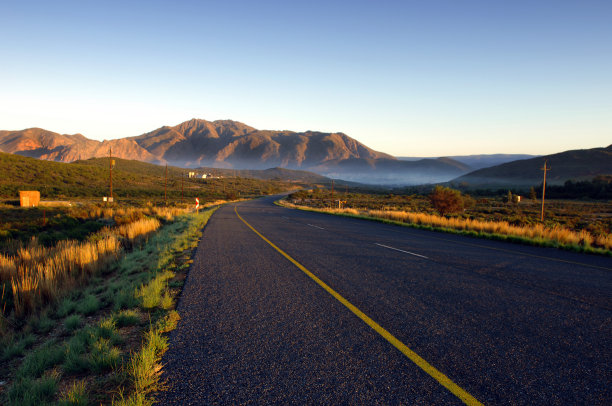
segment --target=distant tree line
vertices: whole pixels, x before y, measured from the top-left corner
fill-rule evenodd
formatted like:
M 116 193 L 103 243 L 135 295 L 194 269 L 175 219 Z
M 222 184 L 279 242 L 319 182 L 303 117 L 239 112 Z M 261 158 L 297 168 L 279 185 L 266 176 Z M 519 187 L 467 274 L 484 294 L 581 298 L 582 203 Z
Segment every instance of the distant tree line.
M 562 185 L 547 185 L 546 192 L 546 198 L 569 199 L 575 199 L 586 198 L 607 200 L 612 199 L 612 175 L 600 175 L 591 180 L 579 181 L 568 180 Z M 540 191 L 537 196 L 541 196 L 541 184 L 535 189 Z
M 612 175 L 600 175 L 590 180 L 577 181 L 575 180 L 568 180 L 562 185 L 552 185 L 547 182 L 546 193 L 546 198 L 559 199 L 581 199 L 585 198 L 589 199 L 606 200 L 612 199 Z M 464 191 L 469 191 L 472 196 L 507 196 L 509 192 L 514 196 L 519 195 L 528 197 L 532 199 L 536 198 L 540 200 L 542 191 L 542 183 L 528 189 L 518 187 L 494 189 L 470 189 L 468 185 L 457 185 L 458 189 Z M 426 194 L 421 191 L 414 191 L 417 193 Z

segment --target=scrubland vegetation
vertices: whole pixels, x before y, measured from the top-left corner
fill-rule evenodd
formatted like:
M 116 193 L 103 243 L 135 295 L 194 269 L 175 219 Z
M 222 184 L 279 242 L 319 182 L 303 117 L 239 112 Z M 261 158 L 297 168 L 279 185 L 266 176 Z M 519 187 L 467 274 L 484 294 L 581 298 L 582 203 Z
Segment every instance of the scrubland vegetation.
M 523 198 L 520 203 L 516 197 L 473 198 L 451 189 L 439 187 L 427 195 L 397 195 L 366 193 L 336 193 L 332 198 L 330 190 L 300 191 L 289 196 L 285 205 L 330 213 L 384 220 L 421 228 L 438 229 L 446 231 L 546 246 L 552 246 L 586 252 L 612 254 L 612 205 L 608 202 L 564 201 L 554 200 L 545 202 L 546 217 L 544 222 L 540 221 L 541 201 Z
M 212 179 L 188 178 L 186 169 L 168 166 L 168 174 L 166 179 L 165 167 L 141 162 L 114 158 L 116 164 L 113 170 L 113 198 L 138 206 L 143 201 L 176 203 L 183 202 L 194 202 L 194 197 L 231 200 L 242 197 L 250 197 L 281 192 L 295 187 L 295 183 L 279 179 L 263 180 L 238 176 L 239 172 Z M 0 179 L 0 198 L 17 200 L 19 190 L 40 190 L 42 200 L 59 199 L 94 199 L 100 203 L 103 196 L 109 196 L 109 158 L 97 158 L 71 163 L 51 162 L 0 152 L 0 171 L 4 174 Z
M 23 224 L 17 239 L 4 239 L 3 252 L 0 256 L 0 378 L 0 404 L 14 405 L 69 404 L 95 404 L 146 405 L 152 403 L 151 393 L 159 387 L 160 357 L 167 348 L 165 333 L 173 329 L 180 318 L 174 309 L 176 298 L 190 264 L 191 251 L 196 245 L 202 228 L 214 210 L 210 209 L 195 213 L 176 207 L 169 208 L 148 206 L 112 208 L 95 206 L 56 209 L 44 226 L 35 215 L 30 219 L 35 227 L 48 232 L 73 221 L 92 232 L 79 231 L 77 239 L 70 239 L 65 235 L 46 238 L 44 245 L 26 232 L 28 226 Z M 20 209 L 3 207 L 4 212 Z M 49 224 L 58 215 L 57 224 Z M 9 213 L 17 218 L 22 214 Z

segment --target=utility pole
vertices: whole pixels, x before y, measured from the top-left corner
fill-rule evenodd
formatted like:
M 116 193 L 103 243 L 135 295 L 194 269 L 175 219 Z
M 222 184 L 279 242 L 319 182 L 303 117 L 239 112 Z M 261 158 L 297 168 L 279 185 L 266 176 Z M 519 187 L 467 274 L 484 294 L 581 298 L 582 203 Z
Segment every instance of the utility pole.
M 166 207 L 167 205 L 167 180 L 168 170 L 167 165 L 166 163 L 165 170 L 165 181 L 164 196 L 164 200 Z
M 547 171 L 551 169 L 547 166 L 547 160 L 545 160 L 543 168 L 540 168 L 544 171 L 543 180 L 542 197 L 541 216 L 541 220 L 543 223 L 544 215 L 544 205 L 545 197 L 546 177 Z
M 331 189 L 331 197 L 333 201 L 334 193 L 334 181 L 332 178 Z
M 112 203 L 113 199 L 112 180 L 113 161 L 112 160 L 112 149 L 113 148 L 109 147 L 109 167 L 110 187 L 110 200 Z
M 181 172 L 181 203 L 184 203 L 184 190 L 183 186 L 184 178 L 184 174 L 185 173 Z

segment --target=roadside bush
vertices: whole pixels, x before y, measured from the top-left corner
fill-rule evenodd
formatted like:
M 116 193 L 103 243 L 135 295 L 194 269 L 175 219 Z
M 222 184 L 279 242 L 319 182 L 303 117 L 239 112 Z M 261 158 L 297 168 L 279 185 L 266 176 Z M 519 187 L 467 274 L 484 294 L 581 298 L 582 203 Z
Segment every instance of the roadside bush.
M 464 201 L 459 191 L 446 187 L 436 186 L 429 196 L 430 201 L 432 205 L 442 216 L 462 211 L 464 207 Z

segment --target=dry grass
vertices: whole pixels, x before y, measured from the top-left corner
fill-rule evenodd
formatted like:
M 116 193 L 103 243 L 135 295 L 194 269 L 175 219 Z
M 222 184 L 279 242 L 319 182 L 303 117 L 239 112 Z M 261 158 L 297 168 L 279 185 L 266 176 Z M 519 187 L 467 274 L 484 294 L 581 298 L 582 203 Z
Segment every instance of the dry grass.
M 402 223 L 448 229 L 470 231 L 481 233 L 492 234 L 536 240 L 553 242 L 563 245 L 582 247 L 587 248 L 592 247 L 612 250 L 612 235 L 605 235 L 595 236 L 584 230 L 577 232 L 560 226 L 548 227 L 541 224 L 522 226 L 512 225 L 505 221 L 487 221 L 447 217 L 431 214 L 391 210 L 379 210 L 348 208 L 341 209 L 335 208 L 323 208 L 315 209 L 305 206 L 300 206 L 287 202 L 281 201 L 286 207 L 300 208 L 334 214 L 347 214 L 396 221 Z
M 14 255 L 0 255 L 0 287 L 10 286 L 10 291 L 3 292 L 1 306 L 2 314 L 6 314 L 13 309 L 17 317 L 30 313 L 37 308 L 51 302 L 89 276 L 103 269 L 118 256 L 122 246 L 129 246 L 158 229 L 162 225 L 157 218 L 172 219 L 177 215 L 183 213 L 186 209 L 168 208 L 122 208 L 118 209 L 91 207 L 77 214 L 81 216 L 112 217 L 119 226 L 111 229 L 105 228 L 88 241 L 80 242 L 72 240 L 61 240 L 53 247 L 43 247 L 34 239 L 26 246 L 20 246 L 14 250 Z M 150 214 L 156 218 L 144 217 Z
M 177 216 L 193 210 L 192 208 L 162 207 L 149 206 L 144 208 L 122 207 L 113 208 L 94 206 L 71 207 L 71 214 L 77 218 L 105 218 L 112 219 L 116 226 L 112 228 L 105 228 L 85 241 L 61 240 L 53 247 L 41 246 L 35 238 L 25 246 L 16 241 L 10 254 L 0 255 L 0 315 L 7 315 L 13 310 L 16 317 L 20 317 L 56 300 L 62 293 L 68 291 L 89 276 L 107 267 L 109 262 L 117 257 L 123 247 L 127 249 L 161 227 L 161 221 L 171 221 Z M 202 208 L 223 204 L 225 199 L 207 203 Z
M 143 236 L 145 236 L 158 229 L 161 225 L 160 221 L 154 218 L 146 218 L 131 223 L 125 224 L 115 228 L 114 232 L 122 237 L 131 241 L 135 240 Z
M 85 205 L 70 208 L 69 212 L 72 217 L 83 219 L 90 219 L 103 218 L 112 219 L 119 224 L 130 223 L 141 219 L 148 216 L 169 221 L 178 215 L 184 214 L 192 209 L 176 207 L 159 207 L 149 206 L 144 208 L 132 207 L 105 207 L 94 205 Z
M 103 238 L 92 242 L 61 241 L 54 247 L 50 248 L 39 246 L 35 240 L 28 246 L 20 249 L 15 256 L 6 256 L 0 255 L 0 282 L 9 281 L 12 289 L 12 303 L 16 315 L 20 316 L 33 310 L 39 306 L 50 302 L 56 298 L 60 293 L 73 287 L 85 277 L 91 275 L 106 266 L 111 259 L 115 258 L 120 249 L 119 239 L 113 235 L 107 235 Z

